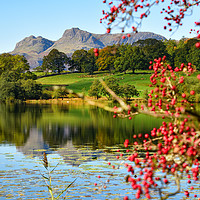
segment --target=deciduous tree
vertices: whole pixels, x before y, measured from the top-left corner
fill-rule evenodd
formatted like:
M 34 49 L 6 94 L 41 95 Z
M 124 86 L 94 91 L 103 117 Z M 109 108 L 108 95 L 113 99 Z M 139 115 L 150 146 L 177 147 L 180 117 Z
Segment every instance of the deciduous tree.
M 67 64 L 69 60 L 69 59 L 65 53 L 61 52 L 60 52 L 56 49 L 52 49 L 49 53 L 48 55 L 43 57 L 43 61 L 42 66 L 41 65 L 42 70 L 46 71 L 47 70 L 57 71 L 57 73 L 59 73 L 65 69 L 65 64 Z
M 99 51 L 99 55 L 97 61 L 96 61 L 98 68 L 98 70 L 109 70 L 111 72 L 114 68 L 114 64 L 116 57 L 117 59 L 118 54 L 118 50 L 117 46 L 113 45 L 114 46 L 108 46 L 104 48 Z
M 28 63 L 25 57 L 20 55 L 12 55 L 8 53 L 4 53 L 0 55 L 0 75 L 5 72 L 12 71 L 14 72 L 16 77 L 20 76 L 21 74 L 26 72 L 30 68 Z

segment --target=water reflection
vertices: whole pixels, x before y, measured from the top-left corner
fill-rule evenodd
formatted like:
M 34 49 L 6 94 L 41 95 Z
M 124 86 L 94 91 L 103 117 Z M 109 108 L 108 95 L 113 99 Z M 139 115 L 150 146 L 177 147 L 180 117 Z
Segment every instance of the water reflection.
M 66 146 L 69 142 L 77 146 L 90 144 L 93 149 L 102 148 L 106 146 L 112 146 L 118 144 L 122 144 L 126 138 L 132 139 L 133 134 L 150 132 L 153 127 L 158 127 L 161 123 L 162 119 L 155 119 L 150 116 L 141 115 L 135 116 L 133 120 L 123 119 L 113 119 L 113 114 L 98 108 L 90 107 L 87 105 L 75 106 L 71 104 L 69 105 L 43 105 L 35 104 L 31 105 L 5 104 L 0 104 L 0 142 L 1 144 L 5 143 L 17 146 L 19 150 L 26 154 L 31 151 L 37 149 L 62 148 Z

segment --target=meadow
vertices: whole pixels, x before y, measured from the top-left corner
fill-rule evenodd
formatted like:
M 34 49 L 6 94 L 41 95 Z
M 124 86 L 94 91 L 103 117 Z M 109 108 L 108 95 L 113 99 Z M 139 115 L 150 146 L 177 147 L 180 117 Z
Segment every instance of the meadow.
M 118 79 L 120 85 L 122 85 L 126 83 L 132 85 L 134 85 L 140 93 L 142 98 L 144 91 L 149 89 L 148 85 L 150 84 L 149 78 L 150 78 L 152 71 L 148 70 L 149 71 L 139 70 L 141 71 L 136 71 L 136 73 L 134 74 L 130 72 L 124 73 L 119 73 L 111 74 L 107 71 L 103 71 L 103 72 L 96 71 L 93 75 L 89 75 L 86 73 L 75 73 L 63 74 L 59 75 L 40 78 L 37 79 L 37 82 L 42 84 L 45 87 L 56 85 L 64 85 L 69 89 L 71 89 L 78 93 L 79 92 L 83 92 L 87 95 L 89 89 L 95 79 L 101 79 L 99 78 L 105 79 L 111 76 L 117 78 L 117 81 Z

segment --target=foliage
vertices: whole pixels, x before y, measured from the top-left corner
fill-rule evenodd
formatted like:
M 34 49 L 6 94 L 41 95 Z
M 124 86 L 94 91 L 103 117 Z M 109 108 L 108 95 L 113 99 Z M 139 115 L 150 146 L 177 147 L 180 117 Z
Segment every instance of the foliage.
M 63 99 L 63 98 L 67 96 L 68 92 L 69 91 L 65 88 L 67 87 L 62 86 L 64 87 L 59 87 L 59 88 L 54 90 L 53 94 L 53 98 L 59 98 L 59 97 Z
M 14 76 L 18 77 L 19 76 L 26 71 L 29 70 L 29 66 L 27 61 L 24 56 L 18 55 L 12 55 L 8 53 L 4 53 L 0 55 L 0 75 L 5 72 L 7 71 L 11 71 L 15 72 L 16 75 Z
M 42 86 L 41 84 L 37 84 L 36 81 L 35 81 L 31 79 L 27 79 L 27 80 L 24 79 L 20 81 L 20 85 L 21 91 L 23 91 L 24 98 L 25 100 L 28 99 L 39 99 L 42 95 Z
M 177 47 L 177 42 L 174 40 L 170 40 L 172 39 L 164 41 L 164 45 L 165 43 L 167 53 L 169 56 L 168 60 L 170 65 L 173 66 L 174 66 L 175 51 Z
M 187 77 L 183 80 L 185 81 L 181 84 L 178 84 L 177 87 L 177 91 L 181 97 L 181 94 L 185 93 L 187 95 L 188 101 L 192 103 L 193 102 L 199 102 L 200 100 L 200 83 L 196 78 L 192 77 Z M 191 91 L 195 91 L 195 94 L 191 95 L 190 94 Z
M 120 92 L 119 87 L 119 81 L 116 79 L 118 78 L 110 77 L 106 79 L 105 82 L 108 87 L 117 95 L 119 95 Z M 104 87 L 102 87 L 101 92 L 102 96 L 106 96 L 108 99 L 112 99 L 112 95 L 108 92 L 106 90 Z
M 4 54 L 0 55 L 0 66 L 1 70 L 0 83 L 0 100 L 3 101 L 13 101 L 19 99 L 17 100 L 35 99 L 39 99 L 41 94 L 42 89 L 42 85 L 35 83 L 37 82 L 33 79 L 36 79 L 36 75 L 35 75 L 29 71 L 29 66 L 26 59 L 22 56 L 16 55 L 7 54 Z
M 43 99 L 47 100 L 52 98 L 52 91 L 51 91 L 47 89 L 43 89 L 42 92 L 41 99 Z
M 4 73 L 1 75 L 0 84 L 0 100 L 3 101 L 7 100 L 12 101 L 16 100 L 14 99 L 18 99 L 22 100 L 24 99 L 24 95 L 22 94 L 23 92 L 21 89 L 20 84 L 19 82 L 11 81 L 11 78 Z
M 37 75 L 29 71 L 25 72 L 27 73 L 22 73 L 21 75 L 21 79 L 28 80 L 29 79 L 36 80 L 37 79 Z
M 101 97 L 101 89 L 102 85 L 100 83 L 98 79 L 95 79 L 90 87 L 89 92 L 88 90 L 88 95 L 91 96 L 93 96 L 97 98 L 97 99 Z
M 141 48 L 143 52 L 146 57 L 145 57 L 147 62 L 148 62 L 154 59 L 155 58 L 161 57 L 165 55 L 166 55 L 168 59 L 168 55 L 167 52 L 166 47 L 163 41 L 158 40 L 149 38 L 150 39 L 142 40 L 137 41 L 135 45 Z
M 135 96 L 139 96 L 139 92 L 137 90 L 134 85 L 126 84 L 122 85 L 121 84 L 119 88 L 120 92 L 119 96 L 125 99 L 126 100 L 130 100 L 130 98 Z
M 132 70 L 133 74 L 134 73 L 136 69 L 144 69 L 145 67 L 143 66 L 145 62 L 144 63 L 145 57 L 145 56 L 141 48 L 134 46 L 129 45 L 125 47 L 127 48 L 121 52 L 119 58 L 118 56 L 114 63 L 114 68 L 115 66 L 116 71 L 125 72 L 128 70 Z
M 77 50 L 73 53 L 71 62 L 71 66 L 70 69 L 77 70 L 80 72 L 85 72 L 91 74 L 96 70 L 96 62 L 95 64 L 96 57 L 94 56 L 93 49 L 91 49 L 88 51 L 81 49 L 82 50 Z
M 188 63 L 192 63 L 196 68 L 198 70 L 200 70 L 200 56 L 199 49 L 198 49 L 193 45 L 189 50 L 187 56 L 187 61 Z
M 115 78 L 114 77 L 110 77 L 105 80 L 106 85 L 117 95 L 127 100 L 128 100 L 132 97 L 137 96 L 139 96 L 139 92 L 137 90 L 134 85 L 127 84 L 119 85 L 119 81 Z M 97 99 L 101 97 L 101 96 L 105 96 L 109 99 L 112 99 L 112 95 L 107 91 L 106 90 L 102 85 L 99 80 L 95 79 L 88 92 L 89 96 L 93 96 L 97 98 Z
M 185 63 L 188 61 L 186 59 L 187 51 L 183 46 L 182 48 L 178 48 L 175 50 L 174 65 L 176 67 L 180 66 L 182 64 L 180 63 Z
M 39 83 L 38 85 L 35 80 L 30 79 L 24 80 L 26 79 L 21 79 L 17 80 L 13 79 L 12 78 L 13 73 L 11 72 L 9 73 L 4 73 L 1 75 L 0 84 L 0 100 L 5 101 L 5 100 L 9 100 L 13 101 L 17 99 L 21 100 L 32 99 L 39 99 L 42 93 L 42 87 Z
M 109 70 L 110 72 L 112 71 L 114 67 L 114 63 L 116 58 L 118 54 L 118 50 L 117 46 L 113 45 L 114 46 L 108 46 L 104 48 L 99 51 L 99 55 L 97 61 L 96 61 L 98 68 L 99 72 L 101 70 Z
M 58 74 L 59 73 L 64 70 L 65 66 L 69 61 L 69 59 L 65 53 L 61 52 L 60 52 L 56 49 L 52 49 L 49 53 L 48 55 L 43 57 L 43 62 L 41 68 L 44 72 L 45 71 L 51 70 L 55 72 L 56 70 Z
M 94 49 L 90 49 L 90 51 L 89 49 L 87 53 L 88 55 L 87 54 L 88 60 L 88 65 L 86 65 L 85 72 L 90 74 L 94 74 L 92 73 L 97 70 L 96 62 L 97 58 L 94 54 Z

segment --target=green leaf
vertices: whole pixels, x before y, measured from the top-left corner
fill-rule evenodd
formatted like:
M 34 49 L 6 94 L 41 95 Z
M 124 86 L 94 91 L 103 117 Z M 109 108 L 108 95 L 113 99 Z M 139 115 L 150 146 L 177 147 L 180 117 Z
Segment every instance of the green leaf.
M 74 182 L 75 182 L 77 178 L 67 186 L 55 199 L 58 199 L 67 189 L 71 187 Z

